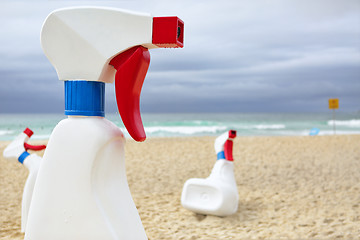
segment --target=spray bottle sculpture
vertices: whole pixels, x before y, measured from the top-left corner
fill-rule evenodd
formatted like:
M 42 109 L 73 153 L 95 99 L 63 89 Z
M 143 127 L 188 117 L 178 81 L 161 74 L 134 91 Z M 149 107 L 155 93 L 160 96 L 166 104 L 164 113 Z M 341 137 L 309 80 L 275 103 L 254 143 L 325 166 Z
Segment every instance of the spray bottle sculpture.
M 39 151 L 44 149 L 47 147 L 44 145 L 31 145 L 27 143 L 33 134 L 33 131 L 28 128 L 26 128 L 23 132 L 18 135 L 5 149 L 3 153 L 4 157 L 10 160 L 17 160 L 27 168 L 29 172 L 24 188 L 22 199 L 21 226 L 21 232 L 25 232 L 26 223 L 31 202 L 33 190 L 36 180 L 38 172 L 42 159 L 42 158 L 35 154 L 29 154 L 27 150 Z
M 124 124 L 132 138 L 138 141 L 144 141 L 146 137 L 139 110 L 139 101 L 142 85 L 148 69 L 150 58 L 148 49 L 163 47 L 168 48 L 183 48 L 184 24 L 178 17 L 154 17 L 150 15 L 109 8 L 80 7 L 57 10 L 51 13 L 44 22 L 41 34 L 41 44 L 46 55 L 55 68 L 60 80 L 64 80 L 65 90 L 65 113 L 69 117 L 58 123 L 51 135 L 40 166 L 33 192 L 25 230 L 25 239 L 32 240 L 65 239 L 69 240 L 88 239 L 148 239 L 129 190 L 125 170 L 124 148 L 125 140 L 124 135 L 118 127 L 104 118 L 104 84 L 114 82 L 118 109 Z M 29 156 L 24 156 L 26 163 Z
M 234 174 L 233 157 L 232 153 L 233 147 L 233 140 L 236 136 L 236 130 L 230 130 L 217 137 L 214 145 L 217 156 L 217 160 L 213 168 L 209 177 L 205 179 L 199 178 L 195 178 L 189 179 L 185 182 L 182 193 L 181 200 L 183 207 L 194 212 L 202 214 L 207 214 L 219 216 L 227 216 L 233 214 L 237 211 L 239 198 Z

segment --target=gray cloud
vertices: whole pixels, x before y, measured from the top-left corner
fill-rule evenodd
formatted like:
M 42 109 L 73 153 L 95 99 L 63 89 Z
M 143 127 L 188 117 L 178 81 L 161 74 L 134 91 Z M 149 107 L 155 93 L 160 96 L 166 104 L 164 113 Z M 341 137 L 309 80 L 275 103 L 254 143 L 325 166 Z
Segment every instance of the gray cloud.
M 345 111 L 360 111 L 360 19 L 360 1 L 309 1 L 288 1 L 284 0 L 268 1 L 233 1 L 223 4 L 219 1 L 183 1 L 179 2 L 171 1 L 82 1 L 4 1 L 0 2 L 0 21 L 4 23 L 0 30 L 0 80 L 2 84 L 0 88 L 0 112 L 56 112 L 63 111 L 63 85 L 57 78 L 56 73 L 42 52 L 39 37 L 42 23 L 49 12 L 60 7 L 80 5 L 104 5 L 151 13 L 156 16 L 166 16 L 177 15 L 185 21 L 185 47 L 181 49 L 151 49 L 151 65 L 143 87 L 141 107 L 144 112 L 172 112 L 283 111 L 327 111 L 327 98 L 340 97 L 340 108 Z M 114 92 L 112 83 L 107 85 L 107 111 L 116 111 Z

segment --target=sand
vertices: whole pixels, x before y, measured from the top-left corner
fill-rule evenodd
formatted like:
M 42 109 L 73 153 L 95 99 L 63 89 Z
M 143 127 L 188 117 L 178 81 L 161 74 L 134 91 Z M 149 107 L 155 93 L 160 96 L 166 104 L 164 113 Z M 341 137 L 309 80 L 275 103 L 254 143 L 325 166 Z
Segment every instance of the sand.
M 237 213 L 231 216 L 222 218 L 195 214 L 183 208 L 180 203 L 182 187 L 186 180 L 193 177 L 207 177 L 216 159 L 213 148 L 214 137 L 172 138 L 152 138 L 141 144 L 128 139 L 126 147 L 126 163 L 128 180 L 133 197 L 149 239 L 290 239 L 360 239 L 360 135 L 337 136 L 271 137 L 237 137 L 234 144 L 235 173 L 240 200 Z M 9 162 L 0 156 L 0 239 L 23 239 L 23 235 L 20 231 L 21 199 L 23 187 L 27 176 L 27 170 L 17 162 Z M 8 143 L 0 141 L 0 154 Z

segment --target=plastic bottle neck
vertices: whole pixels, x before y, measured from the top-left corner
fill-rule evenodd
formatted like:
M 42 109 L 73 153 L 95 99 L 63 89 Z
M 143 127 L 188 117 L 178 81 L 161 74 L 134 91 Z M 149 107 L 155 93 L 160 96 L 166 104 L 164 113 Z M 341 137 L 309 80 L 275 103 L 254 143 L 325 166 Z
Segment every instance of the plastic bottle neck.
M 105 115 L 104 109 L 105 97 L 105 82 L 89 81 L 84 81 L 64 81 L 65 93 L 65 115 L 78 116 L 95 116 L 104 117 Z

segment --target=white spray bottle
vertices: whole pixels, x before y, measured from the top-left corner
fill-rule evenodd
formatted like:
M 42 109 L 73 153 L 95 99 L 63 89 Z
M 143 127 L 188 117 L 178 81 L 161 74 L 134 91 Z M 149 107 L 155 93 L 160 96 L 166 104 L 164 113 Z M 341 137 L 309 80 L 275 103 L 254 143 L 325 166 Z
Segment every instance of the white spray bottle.
M 213 168 L 209 177 L 205 179 L 199 178 L 192 178 L 187 180 L 184 185 L 181 198 L 181 202 L 184 208 L 200 214 L 207 214 L 219 216 L 227 216 L 233 214 L 237 211 L 239 198 L 234 174 L 233 157 L 232 153 L 233 147 L 233 140 L 236 136 L 236 130 L 230 130 L 216 138 L 214 146 L 217 156 L 217 160 Z
M 49 15 L 44 23 L 41 34 L 41 44 L 46 55 L 57 71 L 59 79 L 65 81 L 65 114 L 69 116 L 55 127 L 50 137 L 36 181 L 24 239 L 32 240 L 127 239 L 147 239 L 144 229 L 129 190 L 125 171 L 124 152 L 125 137 L 119 128 L 104 118 L 104 84 L 115 81 L 115 90 L 119 112 L 130 135 L 137 141 L 142 141 L 146 138 L 141 119 L 139 108 L 140 91 L 147 71 L 150 59 L 148 49 L 162 47 L 183 47 L 183 22 L 176 17 L 158 17 L 110 8 L 79 7 L 56 10 Z
M 27 143 L 30 138 L 33 134 L 33 130 L 26 128 L 23 132 L 18 135 L 5 149 L 3 153 L 4 157 L 10 160 L 17 160 L 22 164 L 29 170 L 29 174 L 25 183 L 22 199 L 21 222 L 21 232 L 25 232 L 25 230 L 27 219 L 32 197 L 33 189 L 36 181 L 38 170 L 41 164 L 42 158 L 36 154 L 29 154 L 28 151 L 29 150 L 37 151 L 45 149 L 47 147 L 44 145 L 31 145 Z

